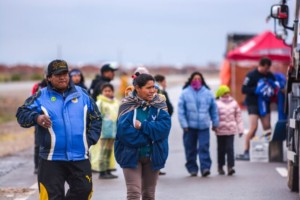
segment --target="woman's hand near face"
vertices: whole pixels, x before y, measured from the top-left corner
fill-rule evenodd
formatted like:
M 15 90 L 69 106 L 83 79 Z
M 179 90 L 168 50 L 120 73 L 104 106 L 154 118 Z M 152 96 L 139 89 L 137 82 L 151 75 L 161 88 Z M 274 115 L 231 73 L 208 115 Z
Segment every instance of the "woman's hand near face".
M 135 122 L 134 127 L 139 130 L 141 127 L 141 122 L 139 120 L 135 120 Z

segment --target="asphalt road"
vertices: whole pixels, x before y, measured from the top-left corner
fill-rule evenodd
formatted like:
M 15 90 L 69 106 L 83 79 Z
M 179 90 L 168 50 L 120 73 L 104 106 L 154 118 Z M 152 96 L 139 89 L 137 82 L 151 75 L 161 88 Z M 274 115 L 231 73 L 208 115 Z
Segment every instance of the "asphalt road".
M 252 162 L 236 161 L 236 174 L 233 176 L 221 176 L 217 174 L 216 153 L 216 136 L 211 131 L 211 155 L 213 163 L 210 176 L 206 178 L 200 176 L 194 177 L 190 177 L 184 166 L 185 162 L 182 139 L 182 131 L 179 125 L 176 112 L 176 107 L 181 88 L 177 86 L 169 89 L 169 93 L 172 101 L 175 106 L 175 113 L 172 119 L 172 128 L 170 136 L 170 152 L 166 167 L 162 170 L 168 173 L 164 176 L 160 176 L 157 187 L 156 199 L 163 200 L 239 200 L 251 200 L 255 199 L 260 200 L 288 200 L 299 199 L 298 194 L 290 192 L 287 186 L 287 178 L 278 173 L 278 168 L 285 173 L 286 167 L 286 163 Z M 38 193 L 36 181 L 36 177 L 33 173 L 33 148 L 28 150 L 0 159 L 0 199 L 29 200 L 38 199 Z M 94 193 L 92 199 L 117 200 L 126 199 L 126 189 L 124 179 L 122 174 L 122 170 L 118 168 L 115 174 L 119 175 L 119 179 L 109 180 L 99 180 L 97 173 L 93 173 Z M 244 139 L 235 137 L 235 147 L 236 153 L 242 153 Z M 243 112 L 243 117 L 246 129 L 248 124 L 246 112 Z M 214 90 L 218 82 L 208 81 Z M 276 121 L 276 113 L 272 113 L 273 121 Z

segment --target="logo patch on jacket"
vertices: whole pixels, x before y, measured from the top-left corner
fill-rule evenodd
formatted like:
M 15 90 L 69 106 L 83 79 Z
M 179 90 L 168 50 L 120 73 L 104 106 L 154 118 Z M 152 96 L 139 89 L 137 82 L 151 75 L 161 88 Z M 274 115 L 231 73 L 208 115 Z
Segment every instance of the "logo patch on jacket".
M 73 98 L 72 101 L 73 103 L 77 103 L 78 101 L 78 99 L 77 98 Z
M 52 102 L 56 101 L 56 97 L 52 96 L 54 97 L 51 97 L 51 101 L 54 101 Z

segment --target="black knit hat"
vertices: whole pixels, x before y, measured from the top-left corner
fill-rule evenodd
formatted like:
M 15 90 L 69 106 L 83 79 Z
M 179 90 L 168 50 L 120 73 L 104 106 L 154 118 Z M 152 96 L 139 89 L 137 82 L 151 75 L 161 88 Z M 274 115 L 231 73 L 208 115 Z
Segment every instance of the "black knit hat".
M 49 63 L 47 72 L 47 76 L 50 76 L 54 74 L 55 75 L 60 74 L 64 72 L 68 72 L 69 71 L 68 66 L 66 62 L 67 61 L 61 60 L 60 60 L 56 59 L 58 60 L 53 60 L 53 61 Z

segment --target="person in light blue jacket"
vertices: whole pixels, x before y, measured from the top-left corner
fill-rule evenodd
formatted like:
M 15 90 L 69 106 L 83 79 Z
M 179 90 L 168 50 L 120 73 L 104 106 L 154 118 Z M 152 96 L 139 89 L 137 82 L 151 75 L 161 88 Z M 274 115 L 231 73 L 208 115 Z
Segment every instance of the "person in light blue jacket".
M 200 171 L 203 177 L 210 175 L 211 161 L 209 150 L 210 127 L 212 122 L 212 129 L 214 130 L 218 127 L 219 121 L 218 112 L 214 96 L 207 85 L 204 79 L 202 74 L 198 72 L 193 72 L 185 84 L 179 100 L 178 107 L 178 115 L 180 124 L 184 131 L 183 138 L 184 145 L 186 158 L 186 167 L 191 176 L 197 176 L 199 168 L 196 161 L 197 159 L 197 153 L 200 161 Z

